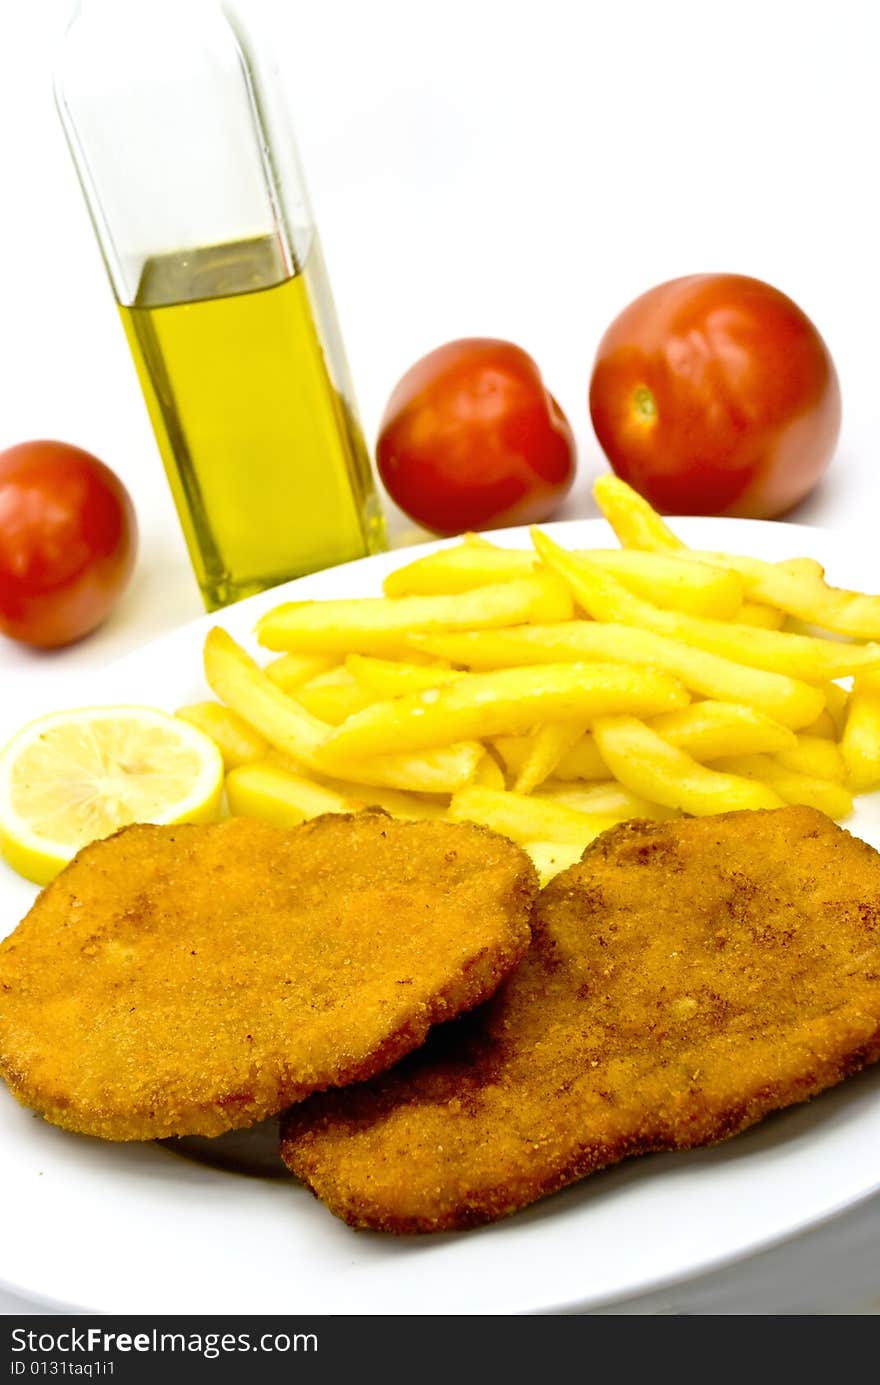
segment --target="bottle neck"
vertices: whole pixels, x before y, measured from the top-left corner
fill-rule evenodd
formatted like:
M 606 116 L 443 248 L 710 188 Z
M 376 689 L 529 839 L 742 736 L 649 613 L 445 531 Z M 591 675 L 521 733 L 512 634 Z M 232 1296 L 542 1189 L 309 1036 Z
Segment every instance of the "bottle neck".
M 139 298 L 147 265 L 178 266 L 196 263 L 195 253 L 210 248 L 270 245 L 284 261 L 278 278 L 289 277 L 306 255 L 312 227 L 289 132 L 271 126 L 272 105 L 255 79 L 253 57 L 239 25 L 228 22 L 217 0 L 83 0 L 67 33 L 55 82 L 59 109 L 118 302 L 127 307 Z

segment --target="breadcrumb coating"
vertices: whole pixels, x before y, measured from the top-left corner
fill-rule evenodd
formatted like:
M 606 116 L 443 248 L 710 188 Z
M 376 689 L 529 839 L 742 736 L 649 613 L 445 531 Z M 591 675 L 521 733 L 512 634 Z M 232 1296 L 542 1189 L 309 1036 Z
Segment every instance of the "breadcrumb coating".
M 57 1125 L 110 1140 L 139 1140 L 187 1134 L 213 1135 L 252 1124 L 319 1089 L 371 1077 L 422 1043 L 431 1024 L 453 1017 L 490 995 L 529 945 L 529 916 L 538 885 L 533 866 L 520 848 L 482 827 L 434 822 L 398 822 L 378 811 L 352 815 L 328 815 L 287 830 L 243 818 L 206 826 L 132 826 L 86 848 L 38 898 L 27 917 L 0 946 L 0 1071 L 16 1097 Z
M 629 1155 L 711 1144 L 737 1134 L 772 1111 L 805 1100 L 880 1057 L 880 855 L 813 809 L 790 807 L 675 821 L 633 821 L 611 829 L 543 890 L 536 907 L 532 948 L 492 1001 L 462 1020 L 433 1032 L 425 1048 L 374 1082 L 316 1097 L 291 1111 L 283 1122 L 283 1158 L 333 1212 L 353 1226 L 409 1233 L 464 1227 L 495 1220 Z

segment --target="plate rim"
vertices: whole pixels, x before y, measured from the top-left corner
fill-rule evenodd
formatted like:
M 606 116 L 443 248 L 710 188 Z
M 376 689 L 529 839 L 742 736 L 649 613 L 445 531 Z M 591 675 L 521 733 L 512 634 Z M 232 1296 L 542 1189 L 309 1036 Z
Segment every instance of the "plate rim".
M 880 1167 L 873 1185 L 833 1200 L 821 1213 L 802 1218 L 785 1229 L 771 1231 L 731 1250 L 696 1257 L 687 1267 L 651 1274 L 605 1296 L 575 1291 L 561 1299 L 557 1292 L 539 1303 L 532 1285 L 532 1303 L 495 1311 L 516 1314 L 567 1314 L 597 1310 L 688 1281 L 738 1263 L 817 1229 L 875 1196 L 880 1188 Z M 80 676 L 80 685 L 99 686 L 104 675 L 124 673 L 126 666 L 144 658 L 159 647 L 195 638 L 212 624 L 242 626 L 248 613 L 293 598 L 309 585 L 323 585 L 330 573 L 334 583 L 346 574 L 385 572 L 461 541 L 461 535 L 432 539 L 371 555 L 313 574 L 308 574 L 220 610 L 199 615 Z M 744 520 L 710 516 L 668 517 L 671 524 L 686 530 L 707 525 L 741 526 L 744 538 L 761 530 L 803 535 L 805 549 L 814 534 L 821 545 L 837 549 L 846 542 L 847 534 L 824 526 L 799 524 L 788 521 Z M 109 1311 L 88 1307 L 70 1299 L 31 1288 L 0 1271 L 0 1289 L 50 1311 L 84 1313 Z M 590 528 L 610 530 L 602 515 L 548 522 L 540 528 L 563 534 Z M 490 538 L 502 546 L 513 541 L 513 546 L 521 547 L 528 534 L 528 526 L 515 526 L 503 530 L 489 531 Z M 737 551 L 727 537 L 723 547 Z M 57 673 L 52 682 L 63 680 L 63 673 Z

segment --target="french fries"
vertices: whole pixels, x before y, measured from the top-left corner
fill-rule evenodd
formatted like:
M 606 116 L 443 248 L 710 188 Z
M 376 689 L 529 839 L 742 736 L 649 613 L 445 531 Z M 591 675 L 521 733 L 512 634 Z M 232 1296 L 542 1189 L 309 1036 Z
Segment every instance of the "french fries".
M 745 591 L 751 599 L 776 606 L 790 616 L 807 624 L 857 639 L 880 640 L 880 596 L 862 594 L 830 586 L 814 572 L 789 570 L 785 565 L 723 553 L 706 553 L 695 551 L 688 560 L 720 567 L 737 573 L 741 577 Z
M 815 737 L 828 739 L 835 741 L 838 734 L 834 720 L 826 706 L 815 721 L 804 728 L 804 733 Z
M 501 548 L 478 534 L 403 565 L 385 580 L 385 597 L 283 604 L 261 617 L 257 639 L 280 656 L 261 666 L 221 629 L 211 630 L 205 645 L 205 678 L 220 701 L 193 704 L 178 713 L 212 735 L 225 759 L 229 811 L 291 825 L 324 812 L 356 812 L 373 805 L 399 818 L 478 822 L 519 842 L 535 862 L 543 882 L 578 859 L 593 837 L 620 821 L 808 804 L 840 820 L 852 812 L 854 793 L 880 787 L 880 598 L 829 586 L 822 565 L 807 556 L 778 562 L 689 550 L 649 505 L 616 477 L 600 479 L 595 496 L 624 547 L 570 552 L 533 529 L 533 551 Z M 851 638 L 822 639 L 815 627 Z
M 732 617 L 742 608 L 743 586 L 737 574 L 712 566 L 683 561 L 672 555 L 634 550 L 598 549 L 589 551 L 590 561 L 615 576 L 626 588 L 660 606 L 723 619 Z M 425 595 L 448 595 L 468 591 L 490 583 L 536 575 L 540 561 L 534 552 L 462 544 L 422 557 L 390 574 L 382 586 L 386 596 Z
M 743 601 L 735 617 L 738 624 L 773 630 L 779 629 L 785 621 L 785 614 L 776 608 L 749 601 Z
M 301 776 L 270 760 L 263 760 L 240 766 L 229 773 L 226 780 L 227 799 L 231 815 L 260 818 L 278 826 L 291 826 L 324 813 L 352 812 L 364 806 L 363 800 L 352 799 Z
M 700 816 L 743 809 L 777 808 L 783 805 L 784 799 L 772 789 L 749 778 L 704 767 L 683 752 L 665 741 L 646 725 L 634 717 L 598 718 L 594 724 L 594 734 L 601 754 L 616 778 L 636 795 L 670 808 L 675 808 L 692 815 Z
M 232 710 L 218 702 L 204 701 L 179 708 L 176 713 L 178 717 L 191 723 L 207 734 L 215 743 L 220 751 L 224 766 L 228 770 L 261 758 L 268 753 L 269 747 L 265 739 Z
M 632 593 L 661 607 L 721 619 L 733 618 L 742 607 L 743 585 L 736 573 L 707 565 L 701 569 L 699 564 L 689 560 L 683 562 L 673 553 L 646 553 L 636 550 L 606 549 L 579 553 L 615 578 Z
M 563 804 L 531 796 L 476 787 L 462 789 L 451 798 L 448 815 L 450 820 L 479 822 L 521 843 L 537 840 L 545 840 L 584 847 L 600 833 L 620 820 L 625 814 L 587 814 Z
M 542 785 L 536 797 L 548 802 L 559 803 L 588 814 L 611 815 L 623 820 L 635 817 L 665 819 L 677 816 L 677 810 L 653 803 L 636 795 L 616 781 L 610 781 L 586 785 L 574 785 L 560 781 L 549 781 Z
M 383 582 L 383 592 L 388 597 L 459 594 L 483 586 L 536 575 L 539 570 L 539 561 L 533 551 L 504 549 L 490 544 L 463 543 L 457 546 L 446 548 L 413 561 L 393 571 Z
M 651 720 L 651 729 L 664 740 L 702 763 L 727 755 L 766 752 L 774 753 L 797 749 L 799 739 L 794 732 L 750 706 L 727 702 L 704 700 L 679 711 L 662 715 Z
M 478 737 L 522 733 L 541 721 L 585 722 L 596 715 L 625 710 L 649 715 L 687 704 L 687 695 L 680 683 L 667 675 L 651 669 L 634 669 L 623 665 L 598 663 L 547 665 L 503 670 L 493 674 L 464 675 L 450 685 L 375 704 L 352 716 L 315 750 L 317 764 L 332 769 L 342 756 L 383 754 L 393 750 L 420 751 Z
M 652 552 L 682 552 L 686 547 L 648 503 L 638 493 L 617 477 L 607 473 L 596 480 L 593 489 L 593 495 L 600 509 L 623 547 L 627 549 L 640 549 Z
M 840 746 L 848 783 L 854 792 L 861 792 L 880 787 L 880 675 L 861 677 L 855 681 L 849 701 L 849 708 Z
M 847 719 L 850 694 L 837 683 L 831 682 L 825 687 L 826 707 L 834 725 L 836 737 L 842 736 Z
M 297 701 L 316 717 L 333 725 L 339 725 L 350 716 L 377 700 L 376 694 L 360 685 L 346 666 L 340 666 L 320 674 L 301 685 L 291 690 Z
M 455 681 L 461 674 L 442 662 L 427 662 L 420 664 L 388 660 L 353 654 L 346 659 L 346 668 L 358 684 L 379 698 L 391 698 L 410 692 L 421 691 Z
M 474 668 L 511 668 L 533 664 L 594 659 L 663 670 L 702 696 L 723 701 L 746 702 L 773 719 L 795 728 L 807 725 L 819 715 L 826 703 L 822 690 L 781 673 L 750 667 L 643 629 L 595 620 L 562 622 L 546 626 L 523 626 L 512 629 L 410 637 L 419 649 Z
M 526 842 L 522 844 L 523 848 L 531 858 L 538 872 L 539 882 L 542 887 L 559 873 L 577 862 L 583 854 L 583 849 L 579 843 Z
M 263 672 L 285 692 L 292 691 L 319 675 L 327 672 L 338 664 L 335 656 L 315 654 L 299 654 L 287 653 L 269 662 Z
M 767 746 L 761 750 L 769 750 L 780 765 L 793 772 L 817 779 L 843 783 L 846 777 L 846 767 L 839 747 L 833 740 L 803 733 L 796 736 L 794 746 L 775 748 Z
M 493 754 L 488 751 L 478 764 L 472 780 L 472 785 L 498 790 L 505 790 L 507 786 L 504 773 L 499 762 Z
M 796 634 L 728 623 L 661 610 L 635 597 L 589 561 L 567 552 L 536 530 L 535 544 L 546 560 L 570 586 L 578 603 L 597 621 L 618 621 L 660 634 L 732 661 L 810 682 L 823 682 L 863 671 L 880 668 L 880 645 L 857 646 Z
M 204 650 L 205 675 L 209 686 L 224 703 L 269 743 L 288 754 L 299 763 L 307 766 L 313 762 L 315 752 L 327 735 L 324 725 L 280 689 L 224 630 L 216 626 L 207 635 Z
M 394 817 L 411 820 L 438 819 L 444 815 L 448 805 L 446 799 L 433 799 L 383 788 L 370 787 L 340 780 L 318 780 L 298 773 L 279 758 L 271 758 L 243 765 L 228 774 L 226 782 L 227 798 L 231 815 L 261 818 L 279 826 L 291 826 L 324 813 L 356 812 L 368 807 L 380 807 Z
M 588 732 L 581 735 L 572 748 L 563 754 L 552 771 L 556 777 L 567 781 L 586 780 L 607 780 L 609 772 L 596 747 L 592 734 Z M 495 737 L 491 743 L 503 761 L 509 777 L 514 780 L 521 772 L 532 752 L 538 732 L 531 735 Z
M 571 750 L 564 754 L 554 769 L 555 778 L 565 781 L 585 780 L 590 781 L 605 781 L 609 776 L 609 770 L 599 752 L 592 734 L 588 732 L 577 742 Z
M 285 753 L 300 767 L 321 770 L 317 753 L 334 730 L 282 692 L 228 634 L 216 626 L 206 638 L 204 654 L 206 680 L 213 691 L 273 746 Z M 450 793 L 470 782 L 484 751 L 481 743 L 473 742 L 448 744 L 428 754 L 416 756 L 394 754 L 352 758 L 336 756 L 336 772 L 355 782 L 432 793 Z
M 405 657 L 407 636 L 414 631 L 432 631 L 480 628 L 569 619 L 574 611 L 566 586 L 549 573 L 480 587 L 454 596 L 412 596 L 390 601 L 380 597 L 321 602 L 286 603 L 265 614 L 257 623 L 257 639 L 268 649 L 304 653 L 367 654 Z
M 538 730 L 531 739 L 527 754 L 517 772 L 513 787 L 514 792 L 528 794 L 550 776 L 565 754 L 579 741 L 585 732 L 581 725 L 562 722 L 549 722 Z
M 785 802 L 811 806 L 838 820 L 843 820 L 851 814 L 853 806 L 852 794 L 841 784 L 792 771 L 771 757 L 760 755 L 753 755 L 718 761 L 715 767 L 733 774 L 753 778 L 775 791 Z
M 687 550 L 643 498 L 616 477 L 602 477 L 594 485 L 594 495 L 603 513 L 624 546 L 654 552 L 673 549 L 685 560 L 717 567 L 734 572 L 741 578 L 746 596 L 753 601 L 776 607 L 800 621 L 840 634 L 867 640 L 880 640 L 880 596 L 864 594 L 828 586 L 820 565 L 811 560 L 792 560 L 776 563 L 738 555 Z

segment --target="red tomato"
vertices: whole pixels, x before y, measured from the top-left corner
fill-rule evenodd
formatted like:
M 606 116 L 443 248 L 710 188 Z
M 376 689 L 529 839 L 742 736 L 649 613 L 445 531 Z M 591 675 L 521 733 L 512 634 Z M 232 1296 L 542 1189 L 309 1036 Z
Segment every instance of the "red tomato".
M 390 496 L 409 517 L 438 534 L 451 535 L 467 530 L 540 522 L 550 515 L 570 488 L 576 467 L 573 432 L 555 399 L 547 392 L 535 361 L 517 346 L 501 340 L 476 338 L 453 341 L 422 357 L 399 381 L 385 409 L 377 445 L 377 467 Z
M 105 619 L 126 583 L 133 567 L 136 548 L 136 521 L 129 494 L 114 473 L 92 455 L 71 445 L 52 441 L 37 441 L 13 446 L 0 454 L 0 631 L 23 643 L 45 648 L 69 643 L 90 632 Z
M 837 374 L 823 338 L 798 306 L 775 288 L 746 276 L 717 274 L 688 276 L 659 285 L 631 303 L 611 325 L 600 344 L 590 384 L 590 409 L 596 434 L 614 470 L 662 512 L 774 518 L 790 509 L 812 489 L 830 462 L 840 429 L 841 405 Z

